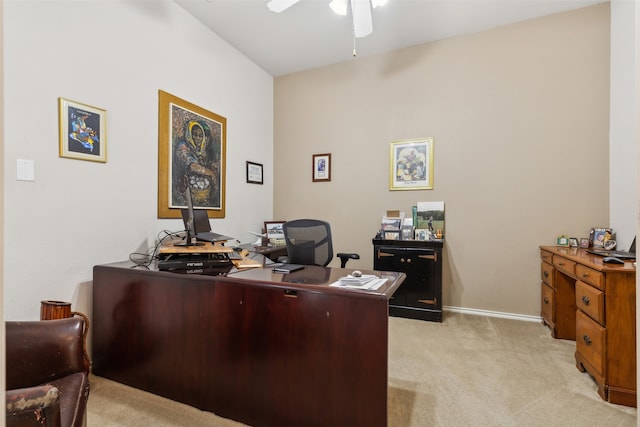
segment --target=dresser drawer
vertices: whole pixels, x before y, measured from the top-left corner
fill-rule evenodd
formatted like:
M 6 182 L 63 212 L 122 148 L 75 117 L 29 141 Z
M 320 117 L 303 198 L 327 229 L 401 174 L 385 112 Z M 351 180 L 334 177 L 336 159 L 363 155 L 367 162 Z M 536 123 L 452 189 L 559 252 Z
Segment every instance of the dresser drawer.
M 543 250 L 541 250 L 541 260 L 545 262 L 551 264 L 553 263 L 553 254 L 547 251 Z
M 576 262 L 570 260 L 566 258 L 557 255 L 553 255 L 553 264 L 556 268 L 569 275 L 575 277 Z
M 546 262 L 542 262 L 541 265 L 541 277 L 542 281 L 548 285 L 553 288 L 555 288 L 553 272 L 554 271 L 554 267 L 553 265 Z
M 555 322 L 554 316 L 555 310 L 554 311 L 555 297 L 554 290 L 543 282 L 541 285 L 541 317 L 549 324 L 554 324 Z
M 576 272 L 576 276 L 578 279 L 590 284 L 602 290 L 605 290 L 605 277 L 603 273 L 580 264 L 575 267 Z
M 578 308 L 601 325 L 605 326 L 605 317 L 604 313 L 605 307 L 605 301 L 604 292 L 582 281 L 576 281 L 575 290 L 576 288 L 576 307 Z
M 581 354 L 586 361 L 595 369 L 599 375 L 603 376 L 606 374 L 604 369 L 606 341 L 606 329 L 601 326 L 582 312 L 581 310 L 576 310 L 576 351 Z

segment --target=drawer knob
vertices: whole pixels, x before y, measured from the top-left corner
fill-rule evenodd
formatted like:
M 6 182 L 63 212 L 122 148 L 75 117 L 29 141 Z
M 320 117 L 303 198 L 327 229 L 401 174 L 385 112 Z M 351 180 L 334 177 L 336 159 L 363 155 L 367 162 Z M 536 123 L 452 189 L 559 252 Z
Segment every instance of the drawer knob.
M 543 274 L 545 278 L 548 278 L 548 272 L 546 271 L 545 270 Z
M 587 279 L 589 276 L 590 275 L 586 273 L 585 272 L 582 276 L 583 279 Z
M 549 302 L 548 298 L 546 297 L 543 299 L 544 303 L 544 304 L 548 304 Z
M 592 342 L 591 338 L 587 335 L 584 335 L 583 338 L 584 342 L 588 345 L 590 345 Z
M 581 301 L 582 299 L 583 304 L 587 306 L 590 304 L 590 299 L 586 296 L 582 296 Z

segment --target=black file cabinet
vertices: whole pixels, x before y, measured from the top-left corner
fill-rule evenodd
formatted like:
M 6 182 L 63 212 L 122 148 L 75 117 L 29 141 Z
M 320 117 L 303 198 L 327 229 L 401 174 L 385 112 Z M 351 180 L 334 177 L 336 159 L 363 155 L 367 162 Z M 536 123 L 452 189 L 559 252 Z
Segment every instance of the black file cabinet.
M 374 251 L 374 270 L 404 272 L 406 275 L 406 279 L 394 294 L 389 303 L 389 314 L 393 316 L 433 321 L 442 322 L 442 255 L 443 241 L 435 241 L 391 240 L 373 239 Z

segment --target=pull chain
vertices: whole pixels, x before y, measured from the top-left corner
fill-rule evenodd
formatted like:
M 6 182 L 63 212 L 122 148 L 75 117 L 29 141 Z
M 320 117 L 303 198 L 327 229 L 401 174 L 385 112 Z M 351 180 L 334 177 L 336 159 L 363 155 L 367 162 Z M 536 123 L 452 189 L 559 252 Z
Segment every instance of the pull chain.
M 353 50 L 352 54 L 354 58 L 355 58 L 357 54 L 356 51 L 356 45 L 355 26 L 355 22 L 352 21 L 352 27 L 353 45 Z

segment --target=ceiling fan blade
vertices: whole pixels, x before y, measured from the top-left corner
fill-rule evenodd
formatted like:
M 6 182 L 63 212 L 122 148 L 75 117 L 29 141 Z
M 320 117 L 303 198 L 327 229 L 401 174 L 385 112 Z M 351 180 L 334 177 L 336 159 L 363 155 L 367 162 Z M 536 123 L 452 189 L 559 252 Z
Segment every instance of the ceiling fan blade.
M 362 38 L 372 33 L 373 30 L 372 25 L 372 17 L 371 13 L 370 0 L 350 0 L 354 27 L 354 35 L 358 38 Z
M 296 3 L 301 0 L 271 0 L 267 3 L 267 7 L 273 12 L 279 13 L 285 10 L 290 7 Z

